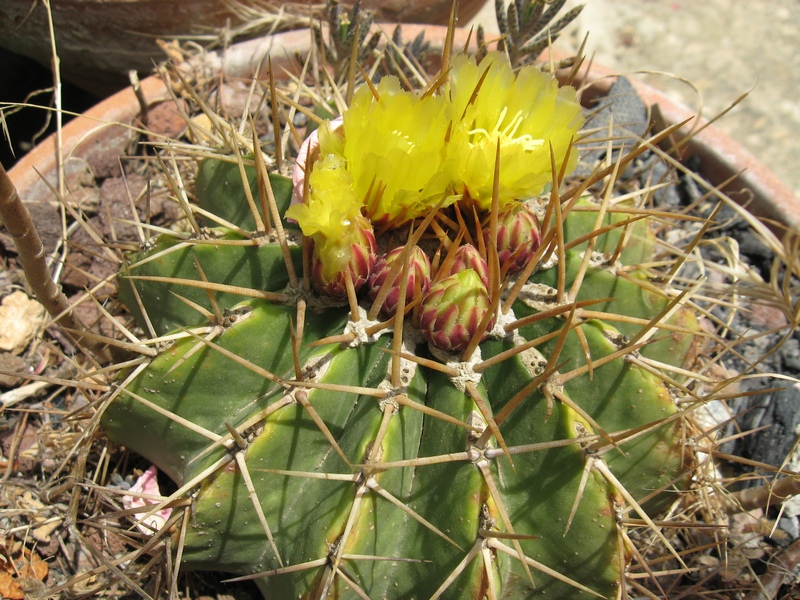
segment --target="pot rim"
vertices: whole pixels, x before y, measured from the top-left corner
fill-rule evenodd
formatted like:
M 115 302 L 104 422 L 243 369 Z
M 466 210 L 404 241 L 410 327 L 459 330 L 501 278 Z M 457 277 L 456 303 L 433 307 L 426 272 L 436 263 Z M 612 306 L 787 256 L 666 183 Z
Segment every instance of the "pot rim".
M 691 136 L 679 153 L 682 161 L 694 156 L 701 160 L 700 172 L 715 186 L 757 217 L 780 224 L 795 231 L 800 231 L 800 197 L 796 196 L 789 186 L 758 158 L 741 144 L 686 105 L 667 96 L 664 92 L 638 79 L 628 77 L 640 98 L 651 109 L 651 119 L 657 132 L 678 123 L 685 123 L 673 135 L 669 145 L 682 142 L 687 136 Z M 579 75 L 580 83 L 590 98 L 605 95 L 617 77 L 628 75 L 612 70 L 604 65 L 592 64 L 589 71 Z M 556 59 L 567 57 L 555 52 Z
M 632 78 L 632 84 L 642 99 L 651 109 L 657 127 L 661 128 L 687 121 L 676 134 L 686 136 L 693 130 L 700 130 L 686 144 L 684 158 L 694 155 L 701 159 L 701 172 L 716 186 L 730 179 L 722 190 L 757 216 L 773 221 L 800 232 L 800 198 L 762 162 L 737 142 L 684 105 L 671 99 L 654 87 Z M 78 156 L 92 145 L 92 138 L 113 124 L 131 124 L 142 109 L 132 87 L 126 87 L 63 126 L 61 140 L 64 160 L 71 156 Z M 231 77 L 250 77 L 264 67 L 266 54 L 283 57 L 282 66 L 288 65 L 291 56 L 308 48 L 310 37 L 307 30 L 295 30 L 243 42 L 230 47 L 223 55 L 209 52 L 207 56 Z M 40 180 L 39 172 L 54 179 L 57 164 L 56 155 L 57 134 L 52 134 L 19 160 L 9 171 L 10 177 L 25 202 L 44 202 L 51 194 L 45 185 L 43 194 L 29 196 L 29 192 Z M 575 82 L 596 96 L 607 90 L 618 73 L 602 65 L 591 64 L 589 70 L 581 70 Z M 149 107 L 170 98 L 166 85 L 156 74 L 140 81 L 140 91 Z M 445 26 L 403 25 L 403 38 L 410 42 L 422 30 L 430 41 L 444 40 Z M 455 32 L 454 47 L 463 47 L 472 37 L 468 31 L 460 29 Z M 553 51 L 554 60 L 565 58 L 565 54 Z

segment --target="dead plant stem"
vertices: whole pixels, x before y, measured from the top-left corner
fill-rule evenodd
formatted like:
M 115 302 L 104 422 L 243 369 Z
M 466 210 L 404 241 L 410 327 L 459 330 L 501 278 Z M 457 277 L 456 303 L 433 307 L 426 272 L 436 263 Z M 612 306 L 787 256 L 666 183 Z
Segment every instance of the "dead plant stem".
M 13 239 L 18 252 L 18 259 L 28 282 L 36 298 L 53 318 L 59 321 L 62 326 L 77 332 L 78 340 L 94 353 L 103 356 L 106 351 L 102 345 L 81 335 L 86 330 L 81 322 L 73 315 L 67 298 L 58 284 L 54 282 L 46 263 L 46 252 L 28 209 L 22 201 L 13 183 L 2 165 L 0 165 L 0 220 L 5 226 Z

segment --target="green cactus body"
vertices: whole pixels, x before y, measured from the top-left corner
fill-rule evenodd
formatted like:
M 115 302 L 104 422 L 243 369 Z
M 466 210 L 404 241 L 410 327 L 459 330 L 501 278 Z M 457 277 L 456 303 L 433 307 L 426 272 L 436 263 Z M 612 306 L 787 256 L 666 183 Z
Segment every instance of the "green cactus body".
M 531 66 L 514 73 L 504 55 L 490 52 L 479 64 L 470 57 L 454 56 L 449 81 L 435 94 L 407 93 L 393 77 L 356 91 L 338 129 L 323 122 L 293 180 L 267 173 L 263 164 L 203 159 L 196 182 L 198 210 L 213 227 L 173 236 L 163 234 L 128 260 L 120 273 L 120 297 L 143 328 L 159 340 L 156 355 L 128 367 L 102 417 L 106 432 L 165 471 L 179 487 L 171 499 L 190 503 L 172 537 L 185 568 L 218 570 L 256 580 L 267 598 L 614 598 L 621 592 L 634 549 L 626 530 L 630 518 L 644 522 L 677 500 L 693 458 L 682 449 L 687 427 L 673 398 L 683 366 L 692 359 L 699 328 L 696 317 L 643 266 L 657 262 L 657 246 L 647 211 L 630 203 L 534 199 L 556 173 L 575 164 L 570 144 L 582 122 L 575 94 Z M 425 263 L 425 283 L 409 276 L 409 256 Z M 384 323 L 376 321 L 390 292 L 396 317 Z M 391 265 L 377 256 L 405 243 Z M 361 289 L 378 260 L 382 278 Z M 662 533 L 652 531 L 680 561 Z
M 297 294 L 287 292 L 285 300 L 245 299 L 226 288 L 213 292 L 225 320 L 211 324 L 191 303 L 211 309 L 197 270 L 198 263 L 209 282 L 281 294 L 289 279 L 277 244 L 214 245 L 214 240 L 248 240 L 240 232 L 219 228 L 204 232 L 204 240 L 163 236 L 130 260 L 120 274 L 121 296 L 142 325 L 160 335 L 173 330 L 175 338 L 148 363 L 121 374 L 119 394 L 106 408 L 102 421 L 109 437 L 146 457 L 167 473 L 191 500 L 191 518 L 181 538 L 184 568 L 219 570 L 243 576 L 255 574 L 266 598 L 566 598 L 615 597 L 631 556 L 620 520 L 631 496 L 653 514 L 675 500 L 674 490 L 683 486 L 689 458 L 681 450 L 681 419 L 665 382 L 631 357 L 640 356 L 679 366 L 690 354 L 697 322 L 689 310 L 675 310 L 669 320 L 674 326 L 640 349 L 605 362 L 669 304 L 664 295 L 636 283 L 647 275 L 629 268 L 619 277 L 619 267 L 649 261 L 654 245 L 646 219 L 596 237 L 593 250 L 613 255 L 623 233 L 629 241 L 612 266 L 601 261 L 587 268 L 575 301 L 603 299 L 587 307 L 596 315 L 566 329 L 569 310 L 488 337 L 479 346 L 471 365 L 511 352 L 467 379 L 453 374 L 458 361 L 443 370 L 399 358 L 391 331 L 364 344 L 324 342 L 346 330 L 349 308 L 307 307 L 301 343 L 294 344 Z M 253 217 L 234 208 L 244 197 L 237 164 L 205 159 L 198 184 L 199 204 L 247 232 Z M 556 306 L 557 267 L 536 271 L 513 306 L 513 317 L 519 320 Z M 563 222 L 567 242 L 593 230 L 597 213 L 574 211 Z M 442 358 L 407 323 L 402 352 L 437 362 Z M 586 242 L 566 251 L 564 268 L 566 290 L 578 276 Z M 291 184 L 276 176 L 271 182 L 281 213 L 289 205 Z M 542 342 L 515 355 L 513 349 L 539 337 Z M 602 319 L 599 314 L 632 316 L 640 321 Z M 300 247 L 291 246 L 291 254 L 301 272 Z M 605 224 L 621 221 L 625 214 L 608 214 Z M 400 385 L 389 385 L 397 361 Z M 249 183 L 257 194 L 252 168 L 247 168 Z

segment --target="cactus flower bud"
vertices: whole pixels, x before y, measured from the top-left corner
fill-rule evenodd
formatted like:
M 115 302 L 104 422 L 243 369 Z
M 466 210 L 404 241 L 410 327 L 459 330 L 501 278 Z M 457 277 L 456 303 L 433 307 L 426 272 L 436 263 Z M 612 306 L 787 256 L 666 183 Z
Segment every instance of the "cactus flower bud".
M 345 298 L 347 293 L 345 273 L 349 271 L 356 291 L 366 283 L 376 261 L 377 247 L 372 222 L 361 214 L 362 204 L 352 190 L 352 178 L 346 169 L 342 159 L 334 155 L 324 155 L 316 163 L 310 177 L 310 196 L 308 203 L 294 204 L 287 209 L 286 216 L 296 221 L 311 244 L 311 278 L 318 292 L 334 297 Z
M 412 301 L 418 288 L 421 295 L 427 294 L 431 284 L 431 267 L 429 258 L 418 246 L 414 246 L 410 253 L 407 277 L 406 298 L 406 304 Z M 399 247 L 380 257 L 377 261 L 370 277 L 368 286 L 370 299 L 374 300 L 377 296 L 397 259 L 403 257 L 404 247 Z M 388 316 L 394 315 L 398 304 L 401 287 L 401 272 L 398 272 L 381 308 L 382 312 Z
M 531 208 L 522 202 L 516 201 L 501 208 L 498 215 L 497 248 L 500 265 L 505 266 L 510 260 L 509 273 L 516 273 L 523 270 L 541 244 L 541 231 L 538 219 Z M 488 215 L 483 226 L 484 238 L 488 245 L 489 241 Z
M 326 238 L 320 243 L 315 235 L 312 239 L 311 277 L 317 290 L 321 293 L 336 298 L 343 298 L 347 296 L 346 278 L 345 273 L 349 270 L 356 293 L 367 282 L 374 267 L 377 255 L 377 246 L 371 222 L 360 214 L 352 219 L 347 230 L 343 231 L 341 237 Z
M 491 308 L 488 292 L 479 275 L 472 269 L 465 269 L 440 281 L 434 285 L 423 299 L 419 318 L 420 328 L 429 341 L 437 348 L 448 351 L 460 351 L 465 349 L 476 332 L 482 319 Z M 487 329 L 491 329 L 493 320 Z
M 488 266 L 486 260 L 482 257 L 477 249 L 472 244 L 466 244 L 459 247 L 456 252 L 454 261 L 449 271 L 449 275 L 453 275 L 465 270 L 470 269 L 474 270 L 488 290 Z

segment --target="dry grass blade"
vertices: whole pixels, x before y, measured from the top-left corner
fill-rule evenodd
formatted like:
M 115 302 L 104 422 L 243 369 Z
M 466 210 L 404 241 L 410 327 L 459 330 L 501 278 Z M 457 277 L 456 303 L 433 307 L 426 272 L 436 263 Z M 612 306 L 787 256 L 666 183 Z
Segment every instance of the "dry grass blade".
M 796 541 L 771 560 L 766 573 L 758 579 L 758 589 L 753 591 L 745 597 L 745 600 L 760 600 L 778 598 L 782 587 L 792 577 L 791 575 L 800 563 L 800 540 Z
M 800 493 L 800 475 L 790 475 L 769 484 L 745 489 L 723 496 L 724 507 L 730 513 L 746 512 L 758 508 L 766 508 L 771 505 L 779 504 Z

